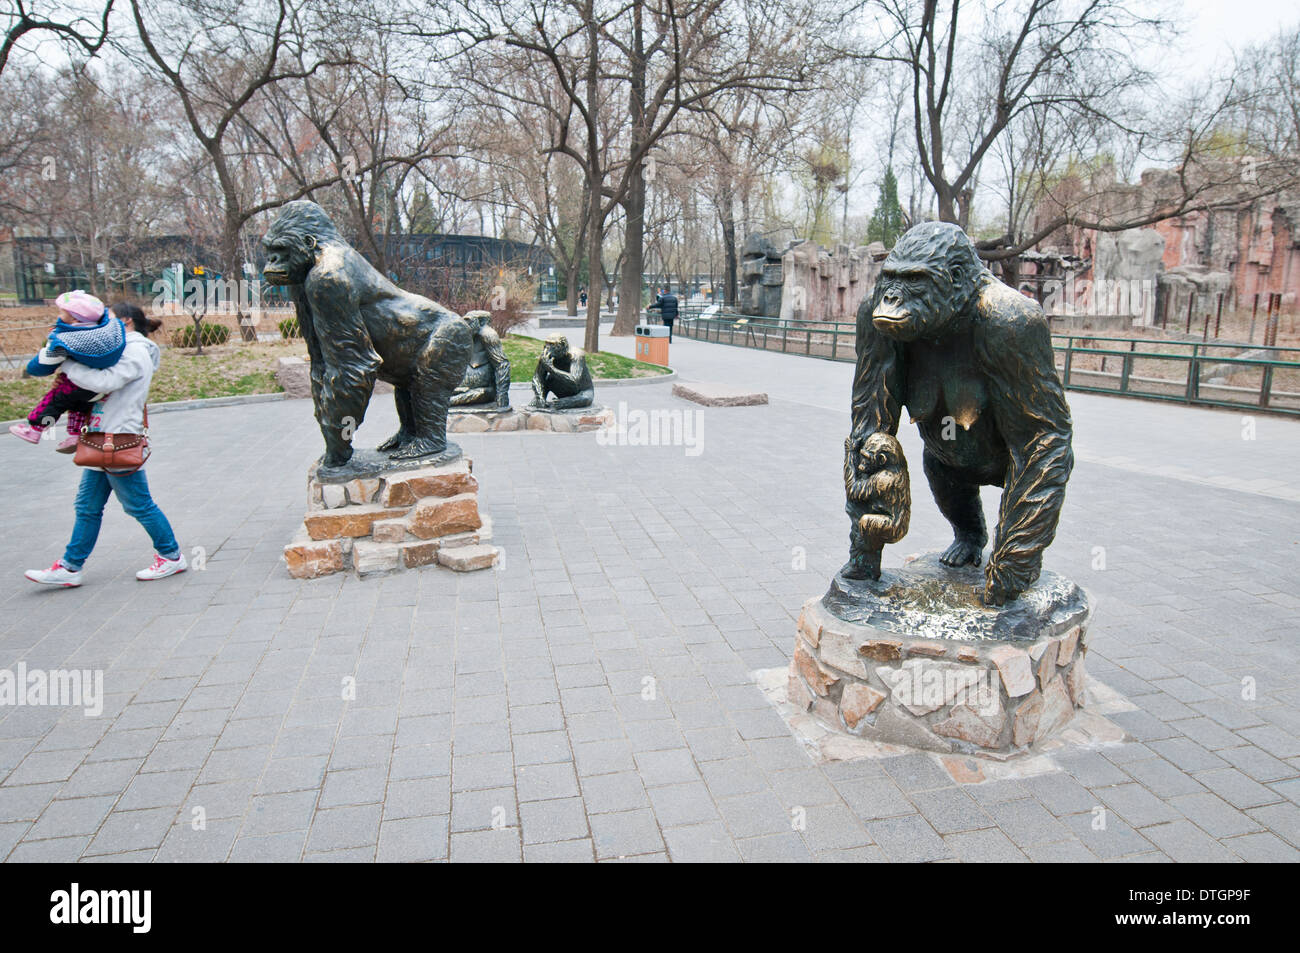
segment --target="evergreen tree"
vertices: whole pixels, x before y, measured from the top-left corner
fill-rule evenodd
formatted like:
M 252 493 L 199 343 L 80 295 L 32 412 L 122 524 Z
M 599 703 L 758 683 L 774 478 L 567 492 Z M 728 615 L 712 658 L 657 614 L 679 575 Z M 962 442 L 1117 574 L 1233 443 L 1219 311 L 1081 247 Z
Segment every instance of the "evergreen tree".
M 887 249 L 892 247 L 904 230 L 903 213 L 898 197 L 898 189 L 896 177 L 891 166 L 886 169 L 877 204 L 869 223 L 867 237 L 868 242 L 881 241 Z

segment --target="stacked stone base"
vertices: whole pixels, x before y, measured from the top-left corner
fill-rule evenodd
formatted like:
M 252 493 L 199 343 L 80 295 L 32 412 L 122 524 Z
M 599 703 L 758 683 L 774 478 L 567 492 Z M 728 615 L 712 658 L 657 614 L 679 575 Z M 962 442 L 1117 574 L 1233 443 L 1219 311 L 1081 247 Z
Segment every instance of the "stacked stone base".
M 1084 702 L 1084 660 L 1090 611 L 1080 589 L 1074 601 L 1056 606 L 1040 623 L 1037 637 L 1021 637 L 972 639 L 934 637 L 932 627 L 918 623 L 911 632 L 891 619 L 888 628 L 844 619 L 828 608 L 828 597 L 811 600 L 802 607 L 786 700 L 832 729 L 871 741 L 949 753 L 957 752 L 1003 758 L 1017 754 L 1064 729 Z
M 615 418 L 612 409 L 599 406 L 569 410 L 542 410 L 530 408 L 483 409 L 467 407 L 454 408 L 449 416 L 448 431 L 455 433 L 504 432 L 528 431 L 566 433 L 578 433 L 598 431 L 612 426 Z
M 491 544 L 491 519 L 480 515 L 477 497 L 478 487 L 469 458 L 461 458 L 447 464 L 382 472 L 341 482 L 322 481 L 314 464 L 308 475 L 308 510 L 298 534 L 283 551 L 290 575 L 305 580 L 348 570 L 364 577 L 435 565 L 461 572 L 489 568 L 497 563 L 501 552 Z

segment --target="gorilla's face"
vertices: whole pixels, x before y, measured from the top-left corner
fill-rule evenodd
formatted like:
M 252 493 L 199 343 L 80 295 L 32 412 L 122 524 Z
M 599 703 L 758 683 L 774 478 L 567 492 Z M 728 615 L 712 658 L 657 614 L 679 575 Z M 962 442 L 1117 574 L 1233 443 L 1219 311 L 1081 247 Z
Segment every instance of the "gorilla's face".
M 953 287 L 946 275 L 935 272 L 924 263 L 891 254 L 885 264 L 880 278 L 881 288 L 880 298 L 872 316 L 872 323 L 879 332 L 900 341 L 913 341 L 920 337 L 932 336 L 944 326 L 953 315 Z
M 879 332 L 900 342 L 939 336 L 955 314 L 963 309 L 974 295 L 984 270 L 974 245 L 958 226 L 942 223 L 922 223 L 905 233 L 885 261 L 878 284 L 876 306 L 872 314 L 872 323 Z
M 567 344 L 547 343 L 544 347 L 544 351 L 546 358 L 551 365 L 560 370 L 568 370 L 571 359 Z
M 268 257 L 263 270 L 263 278 L 272 285 L 301 285 L 315 262 L 315 239 L 308 237 L 305 244 L 303 240 L 273 225 L 262 241 Z

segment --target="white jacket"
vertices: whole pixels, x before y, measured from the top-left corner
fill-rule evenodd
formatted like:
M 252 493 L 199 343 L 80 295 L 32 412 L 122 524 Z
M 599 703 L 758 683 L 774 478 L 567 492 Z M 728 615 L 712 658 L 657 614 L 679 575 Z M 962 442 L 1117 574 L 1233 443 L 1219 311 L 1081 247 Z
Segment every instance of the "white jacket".
M 125 349 L 117 363 L 105 369 L 90 368 L 70 359 L 63 364 L 62 371 L 76 386 L 107 396 L 95 404 L 88 429 L 92 431 L 139 434 L 144 432 L 144 407 L 147 400 L 152 376 L 160 364 L 160 350 L 156 344 L 137 332 L 129 331 L 126 335 Z

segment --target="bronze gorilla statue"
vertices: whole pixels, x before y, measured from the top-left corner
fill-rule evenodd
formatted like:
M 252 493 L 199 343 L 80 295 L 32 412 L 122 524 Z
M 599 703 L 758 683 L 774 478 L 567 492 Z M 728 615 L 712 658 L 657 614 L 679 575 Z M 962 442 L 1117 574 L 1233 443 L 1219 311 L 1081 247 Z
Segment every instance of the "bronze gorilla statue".
M 988 538 L 979 492 L 986 485 L 1003 487 L 997 527 L 982 594 L 985 605 L 1002 605 L 1030 587 L 1040 575 L 1043 551 L 1053 540 L 1073 463 L 1071 417 L 1055 367 L 1048 324 L 1039 305 L 996 279 L 980 260 L 970 238 L 957 225 L 930 222 L 917 225 L 902 236 L 886 260 L 872 295 L 862 302 L 857 315 L 856 366 L 852 395 L 852 426 L 847 451 L 854 460 L 872 433 L 896 434 L 904 404 L 924 443 L 923 467 L 937 505 L 954 530 L 954 542 L 940 557 L 947 566 L 979 565 Z M 849 578 L 880 577 L 860 532 L 851 534 L 850 560 L 841 572 Z M 850 495 L 846 509 L 856 526 L 867 510 Z
M 583 352 L 579 349 L 571 349 L 564 334 L 553 334 L 547 338 L 537 364 L 532 382 L 534 397 L 529 406 L 535 409 L 562 410 L 590 407 L 594 400 L 594 383 Z
M 288 203 L 262 240 L 268 257 L 262 273 L 270 284 L 290 286 L 302 334 L 310 355 L 313 403 L 326 447 L 322 465 L 337 468 L 352 457 L 351 435 L 363 420 L 376 379 L 393 384 L 400 425 L 398 432 L 378 447 L 396 459 L 414 459 L 443 452 L 447 448 L 446 429 L 449 399 L 463 378 L 472 347 L 473 330 L 459 315 L 428 299 L 398 288 L 344 241 L 326 212 L 314 202 L 299 200 Z
M 511 366 L 498 333 L 490 324 L 490 312 L 481 310 L 467 312 L 464 316 L 474 335 L 471 355 L 464 378 L 449 401 L 453 407 L 486 407 L 501 410 L 509 410 Z

